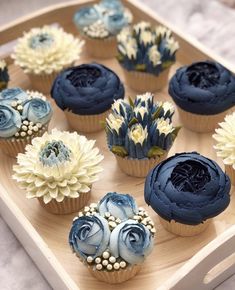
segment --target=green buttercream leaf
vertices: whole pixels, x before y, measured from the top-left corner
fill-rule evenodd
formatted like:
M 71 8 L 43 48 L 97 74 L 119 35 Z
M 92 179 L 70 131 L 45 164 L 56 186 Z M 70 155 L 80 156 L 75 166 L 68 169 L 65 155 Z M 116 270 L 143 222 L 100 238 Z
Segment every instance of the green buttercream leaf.
M 115 154 L 119 156 L 124 157 L 128 155 L 128 153 L 124 147 L 122 146 L 112 146 L 111 151 Z
M 157 146 L 153 146 L 148 152 L 147 156 L 149 157 L 147 158 L 153 158 L 164 155 L 165 154 L 165 150 L 164 150 L 161 148 Z
M 170 61 L 166 61 L 162 63 L 162 68 L 165 69 L 169 68 L 174 62 Z
M 134 108 L 134 103 L 131 97 L 128 97 L 128 100 L 131 107 Z
M 172 133 L 172 134 L 173 139 L 174 141 L 177 136 L 179 132 L 182 127 L 183 126 L 178 126 L 176 127 L 175 127 L 173 132 Z
M 139 71 L 145 71 L 146 69 L 146 65 L 144 64 L 137 64 L 135 67 L 136 70 Z
M 162 106 L 158 107 L 158 108 L 154 113 L 152 116 L 152 119 L 155 120 L 159 117 L 161 111 L 163 106 Z
M 108 130 L 106 125 L 106 121 L 102 120 L 99 122 L 102 128 L 107 132 L 107 130 Z
M 117 58 L 117 60 L 121 62 L 121 60 L 122 62 L 124 58 L 123 55 L 122 55 L 119 53 L 116 58 Z
M 128 126 L 129 127 L 130 127 L 135 124 L 139 122 L 138 121 L 134 116 L 129 123 Z

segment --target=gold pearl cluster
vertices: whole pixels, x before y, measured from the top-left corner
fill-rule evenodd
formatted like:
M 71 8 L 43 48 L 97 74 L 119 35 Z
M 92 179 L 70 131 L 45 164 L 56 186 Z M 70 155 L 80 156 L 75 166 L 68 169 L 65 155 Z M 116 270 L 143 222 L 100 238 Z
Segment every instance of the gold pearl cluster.
M 106 219 L 107 219 L 109 226 L 111 231 L 119 224 L 121 223 L 121 219 L 117 218 L 116 218 L 109 213 L 111 212 L 105 212 L 103 217 Z
M 97 208 L 97 204 L 96 203 L 92 203 L 88 206 L 85 206 L 82 212 L 81 210 L 78 214 L 78 217 L 75 218 L 76 219 L 79 217 L 86 216 L 91 216 L 98 212 Z
M 109 271 L 122 269 L 126 268 L 127 264 L 125 261 L 119 258 L 115 258 L 114 255 L 113 257 L 107 249 L 106 251 L 104 251 L 102 255 L 97 257 L 94 259 L 90 256 L 87 257 L 87 263 L 91 265 L 94 265 L 96 270 L 100 271 L 101 270 L 107 270 Z
M 133 219 L 139 222 L 140 223 L 141 223 L 147 227 L 153 236 L 156 232 L 156 228 L 155 230 L 154 224 L 152 220 L 149 216 L 147 212 L 146 212 L 144 208 L 140 207 L 137 215 L 134 216 Z
M 109 36 L 109 32 L 108 31 L 105 27 L 102 21 L 103 20 L 99 20 L 89 26 L 83 28 L 84 33 L 89 36 L 93 38 L 105 38 Z

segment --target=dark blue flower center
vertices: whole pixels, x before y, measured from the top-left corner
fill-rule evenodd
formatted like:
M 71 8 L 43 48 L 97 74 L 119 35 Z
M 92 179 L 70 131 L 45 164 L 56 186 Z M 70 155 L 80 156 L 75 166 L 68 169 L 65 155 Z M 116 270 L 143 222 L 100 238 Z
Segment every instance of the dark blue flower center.
M 92 86 L 95 81 L 101 76 L 101 70 L 96 67 L 78 67 L 77 69 L 73 69 L 71 73 L 67 76 L 68 80 L 70 80 L 71 84 L 75 87 L 87 87 Z
M 206 166 L 203 165 L 199 162 L 191 160 L 192 161 L 188 160 L 187 161 L 181 162 L 175 167 L 171 174 L 171 181 L 174 187 L 179 191 L 190 192 L 195 193 L 204 187 L 211 179 L 209 172 Z
M 191 85 L 204 89 L 214 86 L 219 83 L 220 74 L 218 69 L 214 64 L 210 63 L 203 62 L 199 62 L 199 63 L 192 64 L 192 65 L 188 67 L 186 72 L 188 77 L 188 79 Z

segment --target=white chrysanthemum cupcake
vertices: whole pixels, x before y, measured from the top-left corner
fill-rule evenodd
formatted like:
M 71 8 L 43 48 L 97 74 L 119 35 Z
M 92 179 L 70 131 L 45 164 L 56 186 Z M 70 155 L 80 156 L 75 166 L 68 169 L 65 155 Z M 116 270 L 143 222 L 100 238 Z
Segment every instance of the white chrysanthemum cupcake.
M 52 82 L 59 72 L 65 68 L 70 66 L 79 59 L 82 47 L 84 42 L 75 37 L 71 34 L 67 33 L 61 28 L 49 26 L 45 26 L 41 28 L 32 28 L 29 32 L 25 33 L 23 37 L 19 38 L 18 42 L 14 50 L 14 54 L 12 56 L 15 61 L 15 64 L 20 66 L 29 77 L 33 88 L 48 94 L 50 90 Z
M 152 250 L 154 237 L 156 231 L 153 222 L 144 209 L 138 207 L 133 197 L 128 194 L 121 194 L 114 192 L 109 192 L 100 200 L 98 204 L 93 203 L 88 206 L 74 218 L 71 230 L 69 236 L 69 243 L 73 251 L 94 277 L 101 281 L 112 284 L 121 283 L 130 279 L 138 273 L 141 268 L 143 263 Z
M 235 111 L 234 113 L 225 117 L 225 121 L 218 124 L 221 127 L 215 130 L 216 134 L 213 135 L 213 137 L 216 141 L 217 142 L 215 146 L 213 147 L 215 148 L 217 152 L 217 156 L 222 158 L 225 165 L 225 170 L 226 172 L 229 176 L 231 180 L 232 185 L 235 185 Z
M 48 211 L 55 214 L 66 214 L 78 211 L 89 201 L 91 187 L 92 183 L 98 179 L 97 174 L 103 169 L 98 165 L 103 158 L 99 153 L 99 148 L 93 148 L 95 140 L 87 140 L 87 138 L 76 133 L 63 132 L 53 129 L 51 134 L 45 133 L 42 137 L 34 138 L 31 145 L 26 146 L 26 150 L 25 154 L 19 154 L 17 158 L 18 165 L 13 166 L 14 173 L 13 178 L 19 183 L 19 187 L 27 191 L 26 198 L 37 198 L 42 206 Z

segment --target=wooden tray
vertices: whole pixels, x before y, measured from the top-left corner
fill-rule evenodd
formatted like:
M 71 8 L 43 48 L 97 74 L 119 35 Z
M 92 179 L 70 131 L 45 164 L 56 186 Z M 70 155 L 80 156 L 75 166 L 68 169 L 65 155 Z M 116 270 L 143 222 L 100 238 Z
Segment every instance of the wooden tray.
M 86 289 L 102 290 L 103 288 L 116 290 L 121 288 L 125 290 L 134 289 L 142 290 L 165 289 L 211 289 L 235 272 L 233 253 L 235 249 L 235 220 L 235 200 L 232 194 L 231 203 L 227 210 L 214 220 L 211 226 L 205 232 L 198 236 L 189 238 L 184 238 L 172 235 L 163 229 L 159 222 L 157 215 L 149 208 L 148 210 L 156 225 L 157 231 L 154 250 L 150 257 L 146 261 L 142 270 L 135 278 L 121 285 L 110 285 L 99 282 L 89 274 L 87 270 L 72 253 L 68 245 L 68 233 L 74 215 L 60 216 L 51 215 L 42 208 L 36 200 L 27 200 L 24 193 L 11 178 L 13 164 L 15 160 L 0 154 L 0 206 L 1 214 L 24 246 L 48 281 L 54 289 Z M 117 166 L 114 157 L 107 149 L 104 132 L 95 134 L 87 135 L 88 138 L 97 139 L 97 145 L 105 156 L 103 163 L 104 171 L 92 190 L 92 201 L 96 201 L 108 191 L 115 191 L 134 194 L 139 206 L 145 206 L 143 194 L 144 179 L 132 178 L 122 173 Z M 22 35 L 22 31 L 45 24 L 58 23 L 67 31 L 77 34 L 72 21 L 72 16 L 79 7 L 88 2 L 82 1 L 75 1 L 51 7 L 18 20 L 5 27 L 0 28 L 0 44 L 4 44 L 13 40 Z M 161 23 L 171 28 L 180 43 L 180 50 L 178 54 L 178 61 L 171 70 L 172 75 L 178 66 L 198 60 L 214 59 L 229 67 L 224 61 L 184 35 L 172 27 L 138 1 L 127 0 L 123 3 L 130 8 L 134 15 L 136 20 L 147 20 L 153 23 Z M 179 152 L 195 150 L 217 161 L 222 166 L 221 160 L 217 160 L 215 153 L 212 147 L 213 142 L 210 134 L 198 134 L 182 129 L 169 155 Z M 10 87 L 17 86 L 24 88 L 29 88 L 28 79 L 20 69 L 11 64 L 10 69 L 11 80 Z M 50 128 L 68 129 L 64 114 L 54 106 L 54 115 Z M 122 70 L 115 59 L 101 61 L 116 71 L 123 80 Z M 156 94 L 156 98 L 160 100 L 169 99 L 166 88 L 162 93 Z M 84 54 L 79 63 L 94 61 Z M 127 95 L 134 97 L 135 93 L 126 86 Z M 177 112 L 174 118 L 176 124 L 179 124 Z M 235 72 L 235 68 L 229 68 Z

